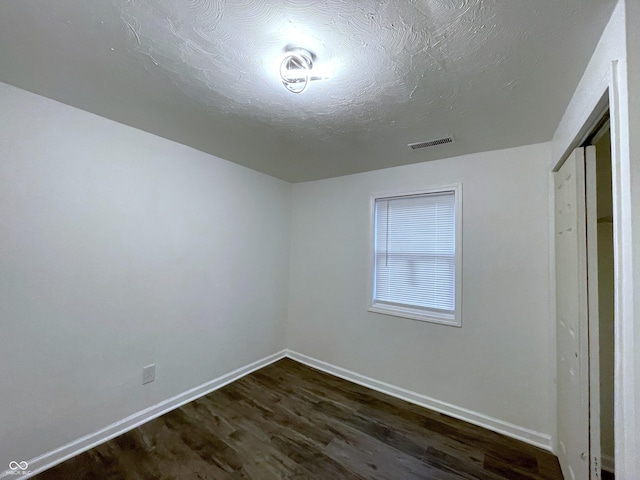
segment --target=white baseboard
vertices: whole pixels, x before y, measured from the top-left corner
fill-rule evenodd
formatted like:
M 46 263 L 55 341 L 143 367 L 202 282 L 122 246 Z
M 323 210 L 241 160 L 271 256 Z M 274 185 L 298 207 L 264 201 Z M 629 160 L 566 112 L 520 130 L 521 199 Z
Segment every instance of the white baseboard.
M 285 357 L 287 351 L 283 350 L 242 367 L 166 400 L 114 423 L 104 428 L 80 438 L 68 444 L 49 452 L 28 461 L 28 473 L 17 475 L 15 471 L 9 470 L 0 473 L 0 479 L 9 478 L 27 479 L 66 460 L 133 429 L 147 422 L 212 392 L 236 380 Z
M 603 455 L 601 457 L 601 469 L 608 472 L 613 473 L 615 473 L 615 462 L 613 456 Z
M 392 396 L 447 415 L 530 444 L 548 451 L 552 451 L 552 439 L 550 435 L 538 432 L 476 412 L 428 397 L 418 393 L 386 383 L 293 351 L 287 349 L 286 356 L 292 359 L 311 367 L 352 382 Z

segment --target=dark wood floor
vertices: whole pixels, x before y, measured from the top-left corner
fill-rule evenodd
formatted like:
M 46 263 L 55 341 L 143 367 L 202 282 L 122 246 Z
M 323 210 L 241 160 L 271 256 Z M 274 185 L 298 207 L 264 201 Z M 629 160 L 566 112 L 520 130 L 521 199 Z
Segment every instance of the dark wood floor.
M 444 480 L 477 479 L 500 480 L 562 479 L 557 459 L 548 452 L 314 370 L 291 360 L 285 359 L 258 371 L 36 476 L 36 480 L 167 479 L 331 479 L 387 479 L 392 480 L 429 479 Z

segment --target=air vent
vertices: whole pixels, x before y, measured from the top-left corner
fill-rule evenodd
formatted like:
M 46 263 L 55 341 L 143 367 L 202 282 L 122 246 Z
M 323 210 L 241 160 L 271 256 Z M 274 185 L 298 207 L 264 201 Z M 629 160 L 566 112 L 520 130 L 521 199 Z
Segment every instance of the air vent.
M 444 138 L 433 140 L 427 141 L 408 144 L 408 146 L 415 150 L 446 144 L 453 143 L 454 139 L 450 136 Z

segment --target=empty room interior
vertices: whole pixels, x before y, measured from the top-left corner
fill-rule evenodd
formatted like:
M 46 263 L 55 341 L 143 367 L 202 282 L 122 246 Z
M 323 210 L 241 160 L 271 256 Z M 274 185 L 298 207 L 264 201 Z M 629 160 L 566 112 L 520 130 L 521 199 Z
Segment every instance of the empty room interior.
M 0 12 L 0 478 L 54 479 L 238 479 L 563 479 L 640 479 L 640 323 L 640 188 L 640 2 L 635 0 L 364 0 L 360 1 L 70 0 L 2 0 Z

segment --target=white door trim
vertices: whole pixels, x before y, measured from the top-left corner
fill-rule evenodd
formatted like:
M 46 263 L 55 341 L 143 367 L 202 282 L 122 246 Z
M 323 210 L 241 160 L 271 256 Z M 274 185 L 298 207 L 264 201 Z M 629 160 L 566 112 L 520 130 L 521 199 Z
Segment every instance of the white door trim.
M 615 354 L 614 373 L 615 462 L 617 480 L 634 480 L 640 468 L 640 443 L 638 427 L 640 423 L 636 409 L 635 349 L 640 347 L 635 344 L 634 307 L 632 211 L 631 190 L 631 172 L 628 87 L 626 77 L 626 64 L 616 60 L 612 64 L 609 94 L 611 122 L 614 249 L 615 308 L 614 325 Z

